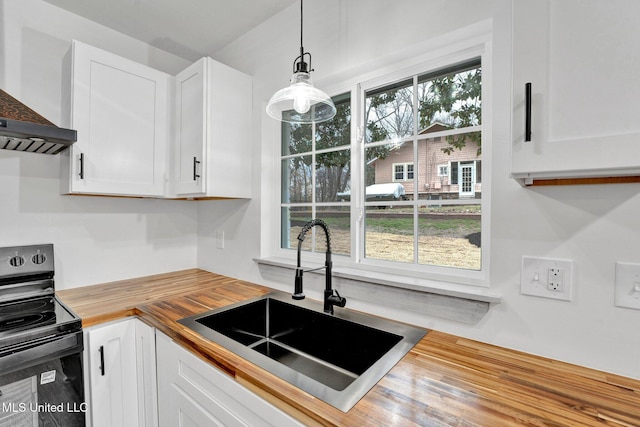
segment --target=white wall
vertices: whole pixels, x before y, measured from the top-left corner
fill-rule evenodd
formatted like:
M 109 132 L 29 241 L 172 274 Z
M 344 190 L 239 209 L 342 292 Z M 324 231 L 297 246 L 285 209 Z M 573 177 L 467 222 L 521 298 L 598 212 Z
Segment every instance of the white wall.
M 319 0 L 305 2 L 305 48 L 313 54 L 314 79 L 318 82 L 391 56 L 402 46 L 423 42 L 453 29 L 491 18 L 493 22 L 494 40 L 493 140 L 491 248 L 490 288 L 503 296 L 503 302 L 492 307 L 487 315 L 474 326 L 417 314 L 361 303 L 355 307 L 451 333 L 640 379 L 640 312 L 613 307 L 614 262 L 619 261 L 640 262 L 640 187 L 636 185 L 574 186 L 525 190 L 509 177 L 511 88 L 510 83 L 510 0 L 465 1 L 413 0 Z M 264 113 L 265 103 L 274 91 L 287 84 L 293 59 L 297 55 L 299 6 L 294 5 L 217 53 L 216 58 L 254 76 L 254 110 L 253 114 L 254 156 L 254 197 L 250 202 L 208 202 L 199 204 L 198 264 L 203 268 L 248 280 L 291 290 L 294 283 L 268 283 L 250 258 L 268 255 L 274 239 L 275 214 L 267 208 L 279 194 L 273 173 L 278 164 L 277 128 Z M 574 299 L 571 303 L 520 295 L 520 262 L 523 255 L 573 259 L 578 267 Z M 223 251 L 215 247 L 215 231 L 225 230 L 227 239 Z
M 197 206 L 191 202 L 60 195 L 60 157 L 0 150 L 0 246 L 44 243 L 54 243 L 56 263 L 56 288 L 62 289 L 196 267 Z M 171 73 L 187 65 L 186 61 L 38 0 L 1 0 L 0 5 L 0 87 L 22 101 L 54 123 L 60 124 L 61 116 L 62 59 L 74 38 Z

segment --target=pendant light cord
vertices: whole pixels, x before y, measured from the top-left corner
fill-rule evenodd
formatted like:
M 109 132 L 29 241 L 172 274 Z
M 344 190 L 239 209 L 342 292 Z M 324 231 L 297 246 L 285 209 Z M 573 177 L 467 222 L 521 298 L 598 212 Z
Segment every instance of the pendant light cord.
M 294 73 L 301 72 L 308 73 L 314 70 L 310 68 L 311 62 L 311 54 L 304 51 L 303 42 L 303 0 L 300 0 L 300 55 L 294 60 L 293 67 Z M 309 63 L 305 62 L 305 56 L 309 56 Z
M 303 0 L 301 0 L 300 13 L 301 18 L 300 21 L 300 52 L 301 58 L 302 60 L 304 55 L 303 40 Z

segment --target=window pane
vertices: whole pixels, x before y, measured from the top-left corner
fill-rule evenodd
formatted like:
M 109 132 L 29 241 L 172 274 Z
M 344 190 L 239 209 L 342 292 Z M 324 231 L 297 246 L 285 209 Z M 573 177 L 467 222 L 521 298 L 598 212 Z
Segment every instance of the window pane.
M 405 142 L 398 144 L 389 144 L 365 148 L 365 173 L 366 201 L 403 200 L 413 193 L 413 176 L 407 178 L 407 166 L 413 162 L 413 148 L 414 144 L 411 142 Z
M 331 240 L 331 248 L 333 254 L 344 255 L 349 255 L 351 251 L 350 210 L 348 205 L 342 206 L 325 206 L 317 208 L 316 218 L 323 220 L 329 228 Z M 297 250 L 299 234 L 306 223 L 311 220 L 311 207 L 308 206 L 304 207 L 285 207 L 281 208 L 281 214 L 282 222 L 281 227 L 282 231 L 281 244 L 282 248 Z M 317 226 L 309 230 L 305 236 L 302 246 L 302 250 L 307 251 L 311 251 L 312 247 L 315 252 L 326 252 L 326 240 L 323 229 Z
M 459 128 L 477 125 L 481 124 L 481 69 L 478 65 L 471 69 L 453 72 L 435 77 L 430 75 L 419 77 L 418 91 L 419 101 L 419 127 L 424 130 L 428 129 L 433 126 L 444 125 L 450 128 Z
M 390 153 L 399 144 L 388 144 L 380 146 L 370 147 L 365 149 L 365 186 L 375 184 L 377 179 L 380 182 L 392 182 L 392 167 L 393 161 L 388 161 L 387 159 Z M 386 165 L 380 166 L 383 161 L 387 164 Z
M 404 165 L 396 165 L 395 168 L 395 174 L 394 179 L 397 180 L 403 180 L 404 178 Z
M 413 208 L 405 208 L 377 207 L 367 207 L 365 217 L 365 258 L 412 263 L 414 262 L 414 241 Z
M 312 156 L 302 156 L 282 160 L 281 172 L 282 174 L 282 203 L 293 203 L 310 202 L 312 197 L 312 185 L 311 166 Z
M 282 125 L 282 155 L 285 156 L 294 154 L 311 152 L 312 148 L 312 126 L 308 124 L 302 125 L 283 122 Z
M 481 179 L 481 159 L 480 146 L 481 132 L 475 131 L 440 137 L 428 137 L 428 133 L 423 135 L 423 139 L 418 140 L 419 175 L 418 186 L 420 199 L 446 199 L 469 198 L 480 198 L 482 188 Z M 450 170 L 445 166 L 450 163 Z
M 348 93 L 344 96 L 333 98 L 336 108 L 336 114 L 333 119 L 320 123 L 316 125 L 316 149 L 319 150 L 330 148 L 350 145 L 350 133 L 351 119 L 350 98 Z
M 414 123 L 413 116 L 413 80 L 411 79 L 381 89 L 367 92 L 366 97 L 365 109 L 366 129 L 366 142 L 374 142 L 399 138 L 413 134 Z
M 440 206 L 419 207 L 419 263 L 424 264 L 476 270 L 481 270 L 481 208 L 479 204 L 467 205 L 448 205 L 444 204 Z
M 298 243 L 297 238 L 305 223 L 311 220 L 311 207 L 281 207 L 281 247 L 288 249 L 297 249 Z M 311 248 L 311 238 L 305 238 L 302 248 L 308 252 Z
M 351 176 L 350 165 L 350 158 L 351 154 L 350 150 L 340 150 L 331 152 L 321 153 L 316 156 L 316 202 L 330 202 L 339 201 L 338 194 L 343 195 L 350 191 L 350 180 Z
M 348 205 L 342 205 L 338 206 L 326 206 L 318 207 L 316 217 L 323 220 L 329 228 L 331 236 L 331 247 L 332 253 L 340 255 L 350 255 L 351 249 L 350 209 Z M 319 227 L 315 227 L 317 235 L 316 251 L 325 251 L 326 244 L 323 231 Z

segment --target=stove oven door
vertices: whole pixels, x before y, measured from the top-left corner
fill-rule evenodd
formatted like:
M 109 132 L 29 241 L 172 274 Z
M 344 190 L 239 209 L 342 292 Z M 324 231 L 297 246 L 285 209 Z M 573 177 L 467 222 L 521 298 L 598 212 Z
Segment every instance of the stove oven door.
M 85 417 L 86 407 L 84 400 L 82 369 L 82 331 L 31 343 L 26 343 L 20 348 L 15 348 L 10 352 L 0 348 L 0 427 L 19 426 L 23 427 L 40 426 L 80 427 L 85 426 Z

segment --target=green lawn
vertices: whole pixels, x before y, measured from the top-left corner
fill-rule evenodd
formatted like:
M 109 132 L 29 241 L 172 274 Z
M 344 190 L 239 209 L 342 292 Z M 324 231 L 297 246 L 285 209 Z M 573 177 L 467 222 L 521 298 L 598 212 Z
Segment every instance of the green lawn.
M 481 231 L 480 218 L 448 218 L 445 214 L 443 218 L 419 217 L 419 230 L 421 235 L 448 236 L 457 236 L 462 237 L 472 233 Z M 385 212 L 381 210 L 367 218 L 367 232 L 381 232 L 404 235 L 413 235 L 413 216 L 401 217 L 394 217 L 393 214 L 399 212 L 389 211 L 389 216 L 385 216 Z M 333 216 L 327 215 L 321 217 L 327 224 L 331 230 L 348 230 L 350 227 L 350 220 L 349 216 Z M 304 216 L 297 217 L 291 216 L 291 221 L 306 221 Z

